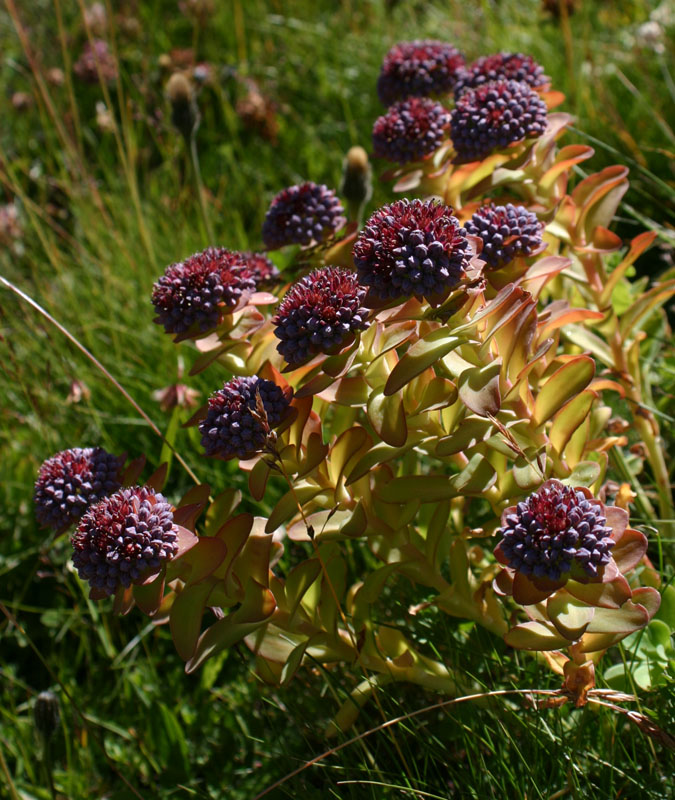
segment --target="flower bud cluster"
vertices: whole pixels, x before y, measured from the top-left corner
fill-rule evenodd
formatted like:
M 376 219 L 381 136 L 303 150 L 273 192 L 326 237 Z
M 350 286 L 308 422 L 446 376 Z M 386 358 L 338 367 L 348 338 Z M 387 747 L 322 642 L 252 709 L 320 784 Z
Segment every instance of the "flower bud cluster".
M 399 102 L 390 107 L 386 114 L 378 118 L 374 125 L 372 133 L 374 156 L 401 164 L 420 160 L 434 152 L 447 136 L 447 131 L 450 125 L 450 114 L 440 103 L 430 99 L 413 97 L 407 100 Z

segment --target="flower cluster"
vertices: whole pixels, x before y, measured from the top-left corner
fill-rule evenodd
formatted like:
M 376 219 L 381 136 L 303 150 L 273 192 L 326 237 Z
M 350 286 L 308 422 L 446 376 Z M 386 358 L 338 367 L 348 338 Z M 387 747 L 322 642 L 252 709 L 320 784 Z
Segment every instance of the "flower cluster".
M 105 83 L 111 83 L 116 80 L 118 72 L 116 61 L 105 40 L 95 39 L 92 43 L 86 42 L 80 56 L 73 66 L 74 73 L 83 81 L 90 84 L 98 84 L 100 79 Z
M 265 246 L 269 249 L 275 249 L 291 244 L 308 245 L 325 241 L 345 224 L 344 210 L 335 192 L 324 185 L 319 185 L 312 182 L 307 182 L 284 189 L 275 196 L 266 215 L 261 233 Z
M 546 104 L 528 84 L 522 82 L 499 80 L 485 83 L 474 89 L 466 89 L 461 95 L 451 113 L 451 138 L 457 154 L 457 161 L 461 163 L 482 159 L 498 148 L 502 148 L 528 137 L 537 137 L 544 133 L 547 122 Z
M 454 88 L 456 99 L 467 88 L 475 88 L 485 83 L 496 80 L 513 80 L 526 83 L 533 88 L 543 87 L 550 83 L 550 78 L 544 74 L 544 69 L 531 56 L 518 53 L 498 53 L 479 58 L 465 69 L 459 77 Z
M 534 213 L 521 206 L 515 206 L 510 203 L 504 206 L 487 205 L 480 208 L 465 225 L 466 233 L 482 238 L 483 247 L 480 257 L 487 262 L 489 268 L 495 269 L 504 266 L 518 256 L 528 256 L 542 247 L 542 237 L 543 225 Z
M 363 304 L 366 291 L 359 283 L 356 274 L 345 269 L 330 267 L 324 267 L 313 272 L 292 286 L 284 298 L 273 321 L 276 325 L 275 334 L 280 341 L 276 349 L 292 367 L 300 364 L 316 353 L 335 353 L 352 339 L 355 332 L 366 327 L 368 313 Z
M 503 535 L 499 547 L 499 554 L 504 563 L 524 575 L 556 581 L 571 574 L 580 579 L 597 579 L 601 570 L 611 559 L 610 550 L 615 544 L 601 503 L 589 497 L 589 493 L 566 486 L 556 480 L 550 480 L 539 490 L 506 511 L 502 519 L 502 526 L 496 533 Z
M 266 288 L 274 284 L 280 275 L 279 271 L 271 260 L 261 253 L 247 251 L 239 253 L 240 258 L 254 280 L 257 289 L 261 289 Z
M 209 399 L 207 415 L 199 427 L 202 437 L 201 442 L 207 454 L 225 460 L 232 458 L 247 459 L 264 450 L 269 432 L 283 420 L 289 407 L 290 396 L 271 381 L 253 377 L 235 378 L 224 384 L 223 388 L 213 393 Z M 258 396 L 262 403 L 265 419 L 261 419 L 257 402 Z
M 59 452 L 41 464 L 35 487 L 34 498 L 37 519 L 40 525 L 60 531 L 79 519 L 89 506 L 109 494 L 116 491 L 120 486 L 120 476 L 123 459 L 99 448 L 75 448 Z
M 399 102 L 390 107 L 386 114 L 378 118 L 374 125 L 372 137 L 374 156 L 401 164 L 420 160 L 434 152 L 447 136 L 447 131 L 450 125 L 450 114 L 440 103 L 430 99 L 413 97 L 407 100 Z
M 122 489 L 93 506 L 84 516 L 72 538 L 73 562 L 81 578 L 88 581 L 93 588 L 108 595 L 114 594 L 120 586 L 127 587 L 132 583 L 159 569 L 163 563 L 173 558 L 178 550 L 178 535 L 173 520 L 172 508 L 162 495 L 147 487 L 134 487 Z
M 379 99 L 386 106 L 404 98 L 443 95 L 451 93 L 457 79 L 463 70 L 465 63 L 463 55 L 452 45 L 440 41 L 426 40 L 399 43 L 393 46 L 385 57 L 377 83 L 377 91 Z
M 467 238 L 451 208 L 436 202 L 404 199 L 382 207 L 370 217 L 354 246 L 354 260 L 361 283 L 369 288 L 373 297 L 382 300 L 415 296 L 437 301 L 458 285 L 465 273 L 469 258 Z
M 255 291 L 256 281 L 241 254 L 223 248 L 211 247 L 181 262 L 170 265 L 153 287 L 152 302 L 158 316 L 154 321 L 163 326 L 167 333 L 181 334 L 196 326 L 202 333 L 219 325 L 225 310 L 235 308 L 243 294 Z

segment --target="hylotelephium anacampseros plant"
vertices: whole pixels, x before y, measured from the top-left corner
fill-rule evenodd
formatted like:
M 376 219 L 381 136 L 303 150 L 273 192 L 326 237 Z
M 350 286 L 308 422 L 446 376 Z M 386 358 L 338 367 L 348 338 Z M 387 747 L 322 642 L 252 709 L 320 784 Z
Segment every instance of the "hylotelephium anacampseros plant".
M 654 241 L 651 233 L 640 233 L 627 247 L 609 228 L 627 184 L 624 168 L 611 167 L 575 183 L 574 166 L 592 155 L 590 147 L 557 144 L 571 123 L 541 66 L 526 54 L 494 53 L 469 64 L 451 43 L 420 41 L 397 44 L 386 55 L 376 89 L 389 110 L 374 124 L 374 156 L 398 165 L 381 176 L 407 195 L 371 210 L 362 228 L 359 220 L 371 194 L 371 167 L 362 147 L 349 151 L 342 185 L 349 207 L 349 224 L 335 190 L 310 180 L 284 189 L 273 198 L 262 225 L 260 253 L 242 253 L 214 246 L 168 267 L 152 292 L 157 323 L 198 351 L 192 373 L 209 369 L 215 391 L 188 423 L 198 426 L 205 455 L 238 462 L 248 475 L 250 497 L 266 514 L 236 510 L 240 497 L 233 487 L 197 485 L 174 507 L 160 495 L 166 473 L 160 467 L 143 488 L 131 466 L 123 475 L 110 467 L 100 489 L 86 479 L 71 503 L 42 475 L 35 493 L 39 518 L 57 528 L 81 520 L 73 539 L 75 566 L 99 598 L 114 593 L 116 609 L 126 611 L 135 603 L 159 623 L 169 620 L 178 652 L 191 672 L 219 651 L 241 641 L 256 655 L 256 667 L 266 682 L 287 683 L 304 663 L 355 664 L 372 674 L 453 693 L 459 676 L 417 640 L 414 626 L 381 624 L 377 606 L 385 587 L 404 577 L 421 599 L 410 614 L 444 613 L 484 627 L 512 647 L 535 652 L 563 679 L 563 695 L 583 704 L 605 650 L 649 624 L 659 606 L 659 577 L 647 555 L 647 536 L 629 525 L 631 493 L 622 485 L 612 504 L 608 454 L 621 453 L 628 439 L 611 427 L 607 391 L 623 397 L 656 487 L 651 519 L 673 519 L 669 477 L 656 419 L 646 403 L 640 356 L 644 324 L 675 291 L 672 278 L 648 290 L 634 289 L 625 277 L 632 262 Z M 336 714 L 337 727 L 347 727 L 374 681 Z M 75 486 L 61 453 L 55 480 Z M 610 301 L 618 285 L 624 298 L 619 315 Z M 273 503 L 267 490 L 270 479 L 282 490 Z

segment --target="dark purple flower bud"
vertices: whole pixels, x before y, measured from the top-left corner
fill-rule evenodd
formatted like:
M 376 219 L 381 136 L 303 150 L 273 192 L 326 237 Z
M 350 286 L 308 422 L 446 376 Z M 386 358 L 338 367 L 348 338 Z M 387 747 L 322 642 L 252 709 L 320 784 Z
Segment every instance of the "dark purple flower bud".
M 164 326 L 167 333 L 181 334 L 196 326 L 201 333 L 214 328 L 220 323 L 225 312 L 237 305 L 243 294 L 255 292 L 256 286 L 255 279 L 248 269 L 242 254 L 222 248 L 211 247 L 181 262 L 170 265 L 153 287 L 152 302 L 158 316 L 154 321 Z
M 106 84 L 115 81 L 118 73 L 117 64 L 113 55 L 110 51 L 107 42 L 101 39 L 94 39 L 92 43 L 86 42 L 80 56 L 73 66 L 73 70 L 77 77 L 86 83 L 97 84 L 101 80 Z
M 465 65 L 465 59 L 457 49 L 448 43 L 438 41 L 428 40 L 424 41 L 401 42 L 393 46 L 384 58 L 377 84 L 378 97 L 385 106 L 412 96 L 419 97 L 450 94 Z
M 35 726 L 43 742 L 48 742 L 54 734 L 58 728 L 60 723 L 60 707 L 58 697 L 52 692 L 48 690 L 39 693 L 36 699 L 33 711 Z
M 498 80 L 512 80 L 524 82 L 534 89 L 550 84 L 550 78 L 544 74 L 544 69 L 531 56 L 518 53 L 498 53 L 479 58 L 465 69 L 456 82 L 454 89 L 456 99 L 467 88 L 475 88 L 487 82 Z
M 280 341 L 276 349 L 291 366 L 298 365 L 317 353 L 336 353 L 353 340 L 355 332 L 366 328 L 368 312 L 363 305 L 366 291 L 359 283 L 356 273 L 336 267 L 323 267 L 306 276 L 292 286 L 284 298 L 273 321 L 276 326 L 275 334 Z
M 261 253 L 247 251 L 239 253 L 246 267 L 255 281 L 258 290 L 270 287 L 276 282 L 280 274 L 277 268 L 271 260 Z
M 354 245 L 354 260 L 361 283 L 369 288 L 374 297 L 383 300 L 415 296 L 435 301 L 442 298 L 458 285 L 465 273 L 470 257 L 466 233 L 460 225 L 451 208 L 435 201 L 408 200 L 404 199 L 382 207 L 372 215 Z
M 466 89 L 459 98 L 451 114 L 451 138 L 457 154 L 456 162 L 463 163 L 482 159 L 496 150 L 527 138 L 542 136 L 547 126 L 547 110 L 545 102 L 525 83 L 513 81 L 493 81 L 481 85 L 475 89 Z
M 284 189 L 274 197 L 263 223 L 262 236 L 265 246 L 269 249 L 276 249 L 287 245 L 296 244 L 306 246 L 324 241 L 345 225 L 344 210 L 335 192 L 324 185 L 319 185 L 312 182 L 307 182 Z
M 538 219 L 536 215 L 522 206 L 515 206 L 510 203 L 504 206 L 496 206 L 492 204 L 481 207 L 465 225 L 467 233 L 481 238 L 483 242 L 483 249 L 480 256 L 493 269 L 504 266 L 518 256 L 528 256 L 542 246 L 542 233 L 544 226 Z
M 566 486 L 555 480 L 549 482 L 505 514 L 502 527 L 496 532 L 503 537 L 500 544 L 501 554 L 509 566 L 524 575 L 556 581 L 569 576 L 573 569 L 578 575 L 593 579 L 599 577 L 599 572 L 611 559 L 610 549 L 614 546 L 602 503 L 587 497 L 583 491 Z
M 90 505 L 119 489 L 122 464 L 124 459 L 109 453 L 102 448 L 75 448 L 59 452 L 44 462 L 40 468 L 38 478 L 35 484 L 34 499 L 38 523 L 43 527 L 48 527 L 58 531 L 63 530 L 81 517 Z
M 81 579 L 88 581 L 92 587 L 108 595 L 114 594 L 120 586 L 127 587 L 151 573 L 159 570 L 163 563 L 172 559 L 178 551 L 178 531 L 174 524 L 172 507 L 161 494 L 147 487 L 134 487 L 122 489 L 93 506 L 85 514 L 72 538 L 73 562 Z
M 420 160 L 434 152 L 447 137 L 447 131 L 450 125 L 450 114 L 441 104 L 429 98 L 414 98 L 394 104 L 385 114 L 377 119 L 373 128 L 373 140 L 374 156 L 401 164 Z
M 286 415 L 290 401 L 290 393 L 283 390 L 273 382 L 253 376 L 235 378 L 224 384 L 223 388 L 213 393 L 209 399 L 207 416 L 200 424 L 201 442 L 208 456 L 214 456 L 226 460 L 232 458 L 247 459 L 264 450 L 270 430 L 278 425 Z M 261 420 L 257 401 L 259 395 L 265 413 Z

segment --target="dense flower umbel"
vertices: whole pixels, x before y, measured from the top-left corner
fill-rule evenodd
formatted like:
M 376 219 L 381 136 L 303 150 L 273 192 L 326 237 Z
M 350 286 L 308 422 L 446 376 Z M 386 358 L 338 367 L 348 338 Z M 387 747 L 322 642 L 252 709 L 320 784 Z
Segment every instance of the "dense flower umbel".
M 314 354 L 336 352 L 353 339 L 354 332 L 366 328 L 368 312 L 363 306 L 366 290 L 360 285 L 356 274 L 348 270 L 334 267 L 325 267 L 314 271 L 293 285 L 284 298 L 273 321 L 276 325 L 275 334 L 280 341 L 276 349 L 290 365 L 300 364 Z
M 502 521 L 500 551 L 506 564 L 524 575 L 557 581 L 568 575 L 592 580 L 598 578 L 600 570 L 611 560 L 610 550 L 615 544 L 601 503 L 590 498 L 581 490 L 569 487 L 552 479 L 540 489 L 506 513 Z
M 247 251 L 239 254 L 246 267 L 255 281 L 257 289 L 262 289 L 272 285 L 275 283 L 280 274 L 278 269 L 271 260 L 261 253 Z
M 215 456 L 226 460 L 232 458 L 247 459 L 263 451 L 270 430 L 278 425 L 285 416 L 289 406 L 290 396 L 271 381 L 252 376 L 232 379 L 209 397 L 207 416 L 200 424 L 199 428 L 202 435 L 201 442 L 208 456 Z M 257 418 L 256 403 L 258 393 L 262 402 L 266 417 L 266 423 Z
M 485 260 L 490 268 L 498 268 L 507 264 L 517 256 L 528 256 L 541 247 L 543 226 L 536 215 L 522 206 L 515 206 L 510 203 L 504 206 L 496 206 L 492 204 L 481 207 L 465 225 L 466 233 L 482 238 L 483 248 L 480 257 Z
M 430 99 L 413 97 L 408 100 L 399 102 L 390 107 L 386 114 L 378 118 L 374 125 L 372 137 L 375 156 L 398 163 L 417 161 L 433 153 L 445 139 L 450 125 L 450 114 L 440 103 Z
M 76 532 L 72 538 L 73 552 L 73 562 L 81 578 L 88 581 L 92 587 L 109 595 L 115 593 L 120 586 L 127 587 L 133 582 L 143 578 L 152 571 L 157 571 L 163 563 L 172 559 L 178 550 L 178 533 L 173 521 L 172 507 L 162 495 L 147 487 L 134 487 L 122 489 L 93 506 L 83 517 Z
M 73 66 L 73 71 L 82 81 L 92 84 L 98 84 L 100 79 L 107 83 L 113 82 L 117 77 L 118 72 L 116 61 L 105 40 L 95 38 L 92 43 L 86 42 L 80 56 Z
M 490 81 L 506 79 L 525 82 L 534 89 L 550 83 L 550 78 L 544 74 L 544 69 L 531 56 L 518 53 L 498 53 L 479 58 L 465 69 L 459 77 L 455 85 L 455 96 L 458 97 L 465 88 L 474 88 Z
M 458 285 L 465 273 L 469 258 L 466 232 L 460 226 L 450 207 L 433 201 L 409 200 L 404 199 L 382 207 L 372 215 L 354 245 L 354 260 L 361 283 L 369 288 L 374 297 L 381 300 L 415 296 L 435 300 L 441 298 Z
M 223 248 L 211 247 L 181 262 L 170 265 L 153 287 L 152 301 L 158 317 L 154 321 L 163 325 L 167 333 L 181 334 L 187 331 L 195 324 L 202 333 L 217 326 L 225 309 L 236 307 L 243 293 L 256 291 L 256 282 L 241 254 Z
M 263 226 L 262 235 L 265 246 L 270 249 L 276 249 L 291 244 L 308 245 L 325 241 L 345 224 L 344 210 L 335 192 L 324 185 L 319 185 L 312 182 L 306 182 L 285 189 L 275 196 L 266 215 Z
M 465 64 L 464 56 L 450 44 L 438 41 L 428 40 L 397 43 L 392 47 L 385 57 L 377 83 L 377 91 L 379 99 L 386 106 L 403 99 L 414 96 L 419 97 L 449 94 L 453 90 L 455 83 Z
M 459 98 L 451 114 L 451 138 L 457 154 L 457 161 L 461 163 L 482 159 L 495 150 L 528 137 L 536 137 L 543 134 L 547 125 L 546 104 L 527 83 L 501 80 L 488 82 L 474 89 L 466 89 Z
M 79 519 L 90 505 L 120 488 L 120 475 L 123 459 L 98 448 L 75 448 L 59 452 L 42 463 L 35 486 L 34 497 L 37 519 L 40 525 L 60 531 Z

